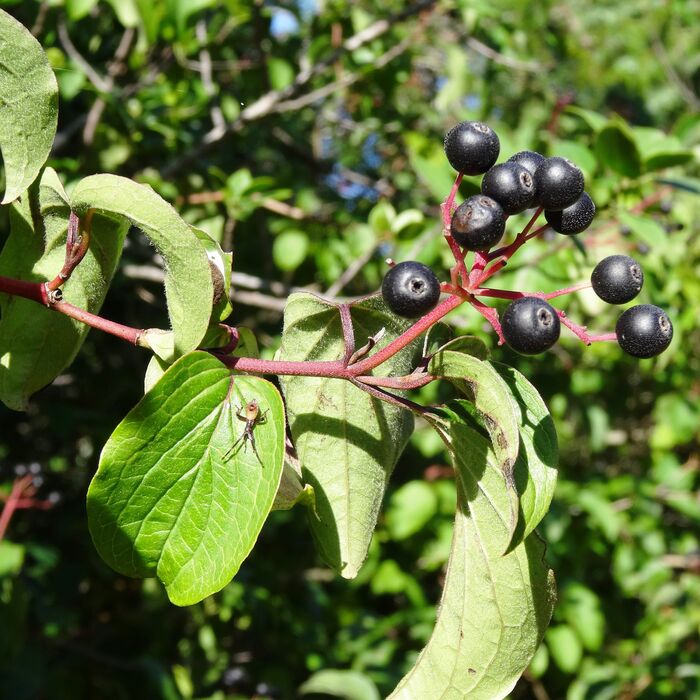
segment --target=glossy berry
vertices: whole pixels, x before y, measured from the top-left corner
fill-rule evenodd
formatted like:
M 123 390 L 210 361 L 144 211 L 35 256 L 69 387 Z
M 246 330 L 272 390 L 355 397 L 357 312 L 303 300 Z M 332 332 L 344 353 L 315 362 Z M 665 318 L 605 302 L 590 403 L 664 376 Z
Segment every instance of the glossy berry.
M 662 353 L 669 345 L 673 337 L 673 326 L 667 314 L 661 308 L 647 304 L 642 304 L 627 309 L 619 318 L 616 325 L 616 334 L 618 343 L 625 352 L 637 358 L 650 358 Z
M 643 285 L 644 277 L 641 267 L 637 261 L 627 255 L 612 255 L 605 258 L 597 264 L 591 275 L 591 284 L 598 297 L 610 304 L 622 304 L 630 301 L 637 296 Z
M 456 209 L 451 219 L 451 235 L 460 246 L 471 251 L 486 251 L 498 243 L 504 234 L 506 217 L 501 205 L 490 197 L 483 195 L 476 195 L 469 198 Z
M 534 176 L 535 172 L 539 166 L 545 159 L 545 157 L 537 152 L 525 150 L 517 153 L 510 157 L 507 162 L 514 162 L 524 167 Z
M 500 143 L 498 137 L 492 129 L 482 122 L 472 121 L 464 121 L 452 128 L 445 136 L 444 147 L 447 158 L 454 169 L 467 175 L 476 175 L 485 173 L 497 160 L 500 149 Z
M 545 159 L 538 167 L 534 175 L 537 202 L 547 210 L 561 210 L 575 203 L 583 195 L 584 185 L 584 177 L 582 172 L 574 163 L 567 159 L 559 157 L 551 157 Z
M 545 210 L 545 219 L 552 228 L 559 233 L 570 235 L 579 233 L 585 230 L 591 223 L 594 217 L 596 210 L 595 204 L 585 191 L 578 200 L 573 204 L 561 210 Z
M 431 269 L 421 263 L 413 261 L 408 261 L 397 264 L 387 272 L 382 283 L 382 295 L 386 304 L 395 314 L 407 318 L 415 318 L 421 316 L 431 310 L 437 304 L 440 294 L 440 283 Z
M 529 170 L 516 162 L 506 162 L 492 167 L 485 174 L 482 181 L 482 193 L 490 197 L 499 203 L 507 214 L 514 214 L 522 212 L 531 206 L 535 196 L 535 187 L 533 177 Z
M 514 350 L 522 354 L 531 355 L 541 353 L 553 346 L 559 338 L 560 332 L 560 321 L 554 308 L 544 300 L 533 297 L 522 297 L 511 302 L 503 314 L 501 322 L 503 335 L 507 344 Z

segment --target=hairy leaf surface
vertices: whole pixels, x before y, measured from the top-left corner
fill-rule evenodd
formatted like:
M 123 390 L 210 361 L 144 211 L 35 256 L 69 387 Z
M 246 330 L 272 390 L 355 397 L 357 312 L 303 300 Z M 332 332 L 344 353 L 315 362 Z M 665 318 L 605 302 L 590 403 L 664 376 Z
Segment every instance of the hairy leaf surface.
M 100 174 L 88 177 L 79 182 L 72 194 L 72 207 L 81 215 L 91 208 L 105 215 L 125 220 L 142 230 L 153 243 L 165 261 L 165 289 L 170 319 L 175 335 L 175 350 L 180 355 L 197 348 L 207 329 L 212 310 L 213 286 L 207 253 L 197 234 L 177 213 L 171 206 L 149 187 L 115 175 Z
M 14 296 L 0 295 L 0 399 L 13 410 L 24 410 L 31 395 L 49 383 L 72 362 L 87 334 L 89 327 L 30 300 Z M 19 200 L 10 206 L 11 233 L 0 255 L 0 275 L 30 281 L 45 282 L 54 278 L 63 265 L 69 208 L 66 195 L 54 171 L 47 167 L 43 174 L 40 186 L 36 184 Z M 65 301 L 93 313 L 99 312 L 117 265 L 127 227 L 126 222 L 95 215 L 92 222 L 93 235 L 87 254 L 62 288 Z
M 99 467 L 88 492 L 88 514 L 90 530 L 97 549 L 108 564 L 123 574 L 138 577 L 156 576 L 164 583 L 171 601 L 179 605 L 193 604 L 227 585 L 251 550 L 274 501 L 282 473 L 285 435 L 284 410 L 280 394 L 272 384 L 258 377 L 235 375 L 209 354 L 195 351 L 176 362 L 117 427 L 102 452 Z M 266 419 L 254 427 L 257 456 L 249 441 L 241 441 L 231 453 L 231 448 L 242 436 L 245 424 L 237 415 L 239 408 L 255 398 Z
M 14 200 L 34 182 L 50 153 L 57 127 L 58 105 L 58 85 L 45 53 L 41 46 L 28 29 L 4 11 L 0 10 L 0 147 L 5 170 L 5 193 L 1 203 L 5 204 Z
M 468 697 L 472 700 L 498 700 L 508 695 L 534 655 L 550 619 L 554 600 L 554 577 L 544 562 L 544 544 L 533 534 L 505 556 L 504 551 L 511 538 L 509 523 L 510 490 L 500 470 L 499 462 L 485 438 L 457 421 L 450 423 L 449 434 L 458 484 L 458 506 L 444 589 L 433 634 L 412 668 L 390 696 L 390 700 L 455 700 Z
M 292 434 L 302 468 L 303 481 L 312 486 L 315 492 L 317 517 L 311 514 L 309 522 L 320 553 L 327 563 L 347 578 L 354 578 L 365 559 L 388 479 L 412 431 L 413 419 L 409 412 L 372 397 L 345 380 L 320 377 L 283 377 L 282 381 Z M 310 294 L 294 294 L 286 306 L 283 340 L 279 360 L 339 360 L 344 356 L 344 348 L 339 311 L 336 306 Z M 384 347 L 407 327 L 407 322 L 388 312 L 381 299 L 375 296 L 353 305 L 351 311 L 357 347 L 383 328 L 387 330 L 376 348 Z M 400 375 L 410 371 L 415 347 L 415 343 L 378 368 L 377 373 Z

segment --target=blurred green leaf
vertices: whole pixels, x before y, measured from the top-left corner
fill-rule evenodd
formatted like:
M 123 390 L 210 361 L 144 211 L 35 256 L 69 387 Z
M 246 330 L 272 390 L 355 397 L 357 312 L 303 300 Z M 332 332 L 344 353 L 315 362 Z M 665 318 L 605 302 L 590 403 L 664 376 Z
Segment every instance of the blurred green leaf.
M 394 493 L 389 501 L 386 513 L 386 527 L 392 539 L 397 540 L 403 540 L 420 531 L 437 513 L 438 501 L 436 493 L 430 485 L 423 481 L 412 481 L 403 485 Z
M 380 700 L 380 695 L 374 683 L 365 675 L 357 671 L 325 669 L 314 674 L 300 686 L 299 692 L 302 696 L 309 695 L 325 695 L 346 700 Z
M 595 152 L 598 159 L 606 166 L 617 173 L 627 177 L 634 178 L 641 174 L 642 162 L 638 147 L 631 130 L 622 122 L 614 122 L 607 125 L 598 133 L 595 144 Z

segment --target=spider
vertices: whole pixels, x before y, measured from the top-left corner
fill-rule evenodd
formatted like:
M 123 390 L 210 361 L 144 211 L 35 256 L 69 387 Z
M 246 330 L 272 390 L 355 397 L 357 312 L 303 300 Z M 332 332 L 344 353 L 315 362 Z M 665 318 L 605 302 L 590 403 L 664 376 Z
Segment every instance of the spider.
M 254 433 L 255 426 L 266 422 L 267 409 L 261 414 L 259 405 L 257 400 L 253 399 L 240 408 L 236 415 L 240 420 L 245 422 L 242 435 L 236 441 L 228 451 L 224 457 L 224 461 L 228 461 L 236 453 L 236 449 L 240 444 L 245 445 L 246 442 L 250 442 L 254 453 L 259 463 L 263 466 L 262 462 L 256 448 Z

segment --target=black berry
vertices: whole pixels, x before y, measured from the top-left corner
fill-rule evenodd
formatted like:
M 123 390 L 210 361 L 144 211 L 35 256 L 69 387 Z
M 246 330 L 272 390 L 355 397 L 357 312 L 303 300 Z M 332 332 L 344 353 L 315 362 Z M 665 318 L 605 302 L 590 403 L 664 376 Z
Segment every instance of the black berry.
M 596 210 L 595 204 L 587 193 L 583 192 L 579 199 L 573 204 L 561 210 L 545 210 L 545 219 L 552 228 L 559 233 L 570 235 L 579 233 L 587 229 L 594 217 Z
M 501 205 L 490 197 L 483 195 L 476 195 L 469 198 L 456 209 L 451 219 L 451 235 L 460 246 L 471 251 L 482 251 L 487 250 L 498 243 L 504 234 L 506 217 Z
M 500 150 L 500 143 L 498 137 L 494 131 L 484 123 L 475 121 L 465 121 L 452 128 L 445 136 L 444 147 L 447 158 L 454 169 L 468 175 L 476 175 L 485 173 L 496 161 Z
M 669 345 L 673 337 L 673 326 L 667 314 L 661 308 L 647 304 L 642 304 L 627 309 L 619 318 L 616 325 L 616 334 L 619 345 L 627 353 L 638 358 L 650 358 L 662 353 Z
M 538 167 L 534 175 L 534 179 L 536 190 L 536 197 L 539 204 L 547 210 L 561 210 L 575 203 L 583 195 L 584 185 L 584 177 L 582 172 L 574 163 L 567 159 L 555 156 L 545 159 Z
M 534 176 L 535 172 L 539 166 L 545 159 L 545 157 L 537 152 L 525 150 L 517 153 L 510 157 L 507 162 L 514 162 L 524 167 Z
M 610 304 L 622 304 L 630 301 L 637 296 L 643 285 L 644 277 L 641 267 L 637 261 L 627 255 L 613 255 L 605 258 L 597 264 L 591 275 L 591 284 L 598 297 Z
M 397 264 L 387 272 L 382 283 L 382 296 L 387 306 L 397 315 L 408 318 L 415 318 L 421 316 L 429 311 L 437 304 L 440 294 L 440 283 L 431 269 L 421 263 L 413 261 L 408 261 Z
M 529 170 L 516 162 L 506 162 L 492 167 L 485 174 L 482 181 L 482 193 L 497 201 L 507 214 L 515 214 L 524 211 L 532 205 L 535 195 L 535 189 L 533 177 Z
M 544 300 L 534 297 L 522 297 L 511 302 L 503 314 L 501 322 L 503 335 L 507 344 L 514 350 L 520 353 L 528 355 L 538 354 L 552 347 L 558 339 L 560 334 L 560 321 L 554 308 Z

